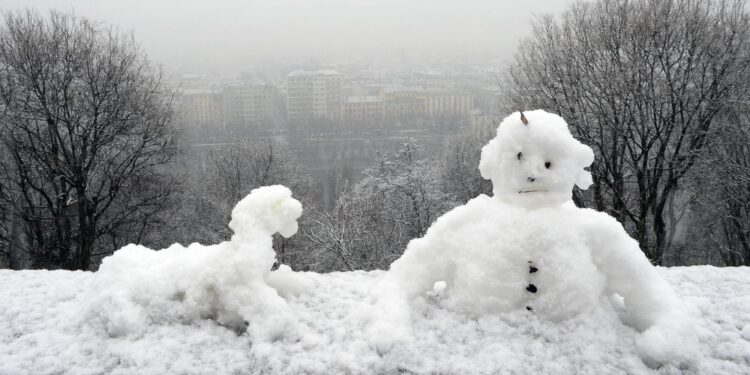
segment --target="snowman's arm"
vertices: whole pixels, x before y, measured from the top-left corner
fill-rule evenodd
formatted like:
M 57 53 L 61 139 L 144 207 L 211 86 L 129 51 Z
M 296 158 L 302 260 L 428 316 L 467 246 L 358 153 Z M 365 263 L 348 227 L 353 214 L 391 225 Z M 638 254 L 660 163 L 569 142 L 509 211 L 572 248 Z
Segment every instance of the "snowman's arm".
M 441 249 L 435 238 L 435 234 L 431 235 L 428 233 L 425 237 L 413 240 L 409 244 L 403 255 L 396 261 L 391 266 L 389 273 L 405 294 L 407 298 L 411 299 L 432 290 L 435 282 L 442 281 L 448 282 L 454 267 L 452 262 L 448 259 L 447 255 L 440 251 Z
M 612 218 L 607 217 L 606 220 L 597 221 L 596 228 L 593 229 L 592 250 L 593 259 L 598 268 L 605 274 L 607 281 L 607 291 L 611 294 L 617 293 L 624 298 L 627 320 L 639 330 L 645 330 L 675 314 L 679 308 L 677 299 L 671 288 L 660 276 L 639 247 L 638 242 L 631 238 L 620 224 Z
M 660 276 L 640 249 L 638 243 L 627 234 L 622 226 L 611 217 L 606 217 L 601 220 L 597 220 L 592 232 L 594 245 L 592 253 L 594 261 L 607 278 L 607 285 L 609 293 L 616 293 L 624 297 L 625 311 L 623 319 L 642 333 L 635 339 L 639 353 L 646 362 L 656 365 L 663 363 L 687 364 L 696 361 L 699 356 L 698 342 L 693 330 L 692 315 L 679 300 L 669 285 Z
M 445 281 L 450 289 L 455 272 L 455 259 L 461 256 L 462 248 L 466 246 L 459 241 L 467 236 L 463 226 L 475 222 L 478 216 L 477 212 L 483 212 L 488 206 L 492 207 L 491 198 L 485 195 L 480 195 L 461 206 L 457 207 L 446 213 L 436 220 L 427 231 L 423 237 L 410 241 L 403 255 L 391 265 L 389 275 L 399 286 L 409 300 L 432 290 L 436 282 Z

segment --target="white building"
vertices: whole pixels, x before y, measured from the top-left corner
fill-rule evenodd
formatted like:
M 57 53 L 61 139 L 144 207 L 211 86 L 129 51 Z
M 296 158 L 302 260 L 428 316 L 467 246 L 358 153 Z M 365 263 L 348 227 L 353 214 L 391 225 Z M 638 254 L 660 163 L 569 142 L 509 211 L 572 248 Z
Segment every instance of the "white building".
M 385 103 L 382 97 L 378 96 L 349 96 L 344 103 L 343 116 L 344 120 L 356 122 L 361 121 L 371 121 L 384 119 L 385 111 Z
M 185 89 L 180 99 L 181 119 L 188 128 L 200 134 L 214 131 L 223 125 L 223 118 L 221 93 L 215 90 L 205 89 Z
M 242 84 L 235 84 L 224 87 L 223 92 L 223 113 L 226 126 L 232 129 L 239 129 L 251 127 L 256 128 L 266 123 L 270 123 L 274 112 L 274 102 L 275 88 L 269 85 L 262 83 L 246 83 Z
M 289 122 L 297 124 L 316 119 L 326 119 L 336 121 L 341 120 L 343 108 L 342 87 L 343 77 L 335 70 L 325 70 L 309 71 L 299 70 L 289 74 L 287 78 L 287 109 Z

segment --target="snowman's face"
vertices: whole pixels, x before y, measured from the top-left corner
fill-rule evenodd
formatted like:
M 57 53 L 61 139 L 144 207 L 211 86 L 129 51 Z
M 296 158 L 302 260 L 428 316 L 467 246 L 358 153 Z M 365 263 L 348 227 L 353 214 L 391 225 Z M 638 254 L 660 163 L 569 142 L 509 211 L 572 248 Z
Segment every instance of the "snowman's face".
M 521 114 L 517 112 L 505 118 L 498 128 L 498 134 L 482 150 L 480 165 L 480 171 L 483 177 L 492 180 L 495 196 L 511 204 L 529 208 L 547 207 L 560 205 L 571 199 L 573 186 L 577 185 L 585 190 L 591 183 L 590 173 L 584 169 L 593 162 L 593 152 L 589 147 L 582 144 L 572 137 L 564 120 L 557 115 L 539 110 L 524 112 L 527 124 L 522 123 Z

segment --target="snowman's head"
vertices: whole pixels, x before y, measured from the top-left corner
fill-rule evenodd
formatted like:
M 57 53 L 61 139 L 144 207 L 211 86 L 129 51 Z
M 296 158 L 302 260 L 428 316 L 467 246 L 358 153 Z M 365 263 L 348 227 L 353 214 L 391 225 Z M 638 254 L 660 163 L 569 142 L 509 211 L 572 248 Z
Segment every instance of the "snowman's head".
M 498 127 L 496 137 L 483 147 L 479 167 L 482 177 L 492 181 L 494 195 L 507 203 L 528 208 L 548 207 L 561 205 L 571 199 L 573 185 L 586 189 L 592 184 L 591 173 L 584 169 L 593 163 L 594 155 L 592 149 L 576 140 L 569 131 L 567 124 L 560 116 L 540 110 L 524 112 L 516 112 L 505 118 Z

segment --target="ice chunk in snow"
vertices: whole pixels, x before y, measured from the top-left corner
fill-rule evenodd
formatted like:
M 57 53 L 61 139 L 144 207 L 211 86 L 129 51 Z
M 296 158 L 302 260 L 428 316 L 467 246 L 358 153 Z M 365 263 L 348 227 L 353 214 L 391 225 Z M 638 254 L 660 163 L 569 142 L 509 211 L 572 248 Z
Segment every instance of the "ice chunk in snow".
M 689 319 L 679 301 L 620 223 L 605 213 L 575 207 L 571 201 L 572 187 L 587 188 L 591 182 L 590 173 L 585 170 L 593 161 L 593 150 L 574 139 L 562 117 L 538 110 L 509 115 L 499 126 L 496 137 L 483 148 L 479 167 L 482 175 L 493 182 L 494 197 L 482 195 L 440 217 L 423 237 L 410 242 L 402 257 L 393 263 L 388 275 L 375 293 L 376 316 L 399 305 L 399 301 L 434 295 L 436 282 L 446 282 L 438 303 L 445 307 L 478 315 L 511 312 L 535 315 L 543 319 L 558 322 L 590 312 L 596 307 L 606 305 L 613 314 L 609 297 L 617 293 L 622 306 L 617 306 L 625 322 L 642 332 L 637 342 L 645 360 L 657 363 L 690 361 L 695 349 Z M 402 331 L 408 329 L 408 322 L 394 318 L 380 324 L 379 330 Z M 388 337 L 389 333 L 382 333 L 374 339 Z
M 438 299 L 442 296 L 443 292 L 447 286 L 447 283 L 444 281 L 438 281 L 433 284 L 433 288 L 432 291 L 426 293 L 430 296 L 434 298 L 438 298 Z
M 271 235 L 277 231 L 286 236 L 292 236 L 297 230 L 297 221 L 302 211 L 301 204 L 291 196 L 290 190 L 282 186 L 269 186 L 255 189 L 234 208 L 230 225 L 234 232 L 231 241 L 209 246 L 193 244 L 186 247 L 176 244 L 159 252 L 137 245 L 128 245 L 105 259 L 96 275 L 97 299 L 92 305 L 92 310 L 104 323 L 113 336 L 142 332 L 150 323 L 186 323 L 209 318 L 238 331 L 248 330 L 254 336 L 272 338 L 285 334 L 293 323 L 292 313 L 276 290 L 266 283 L 275 259 Z M 302 281 L 297 280 L 294 293 L 303 289 Z M 292 270 L 281 269 L 287 276 Z

